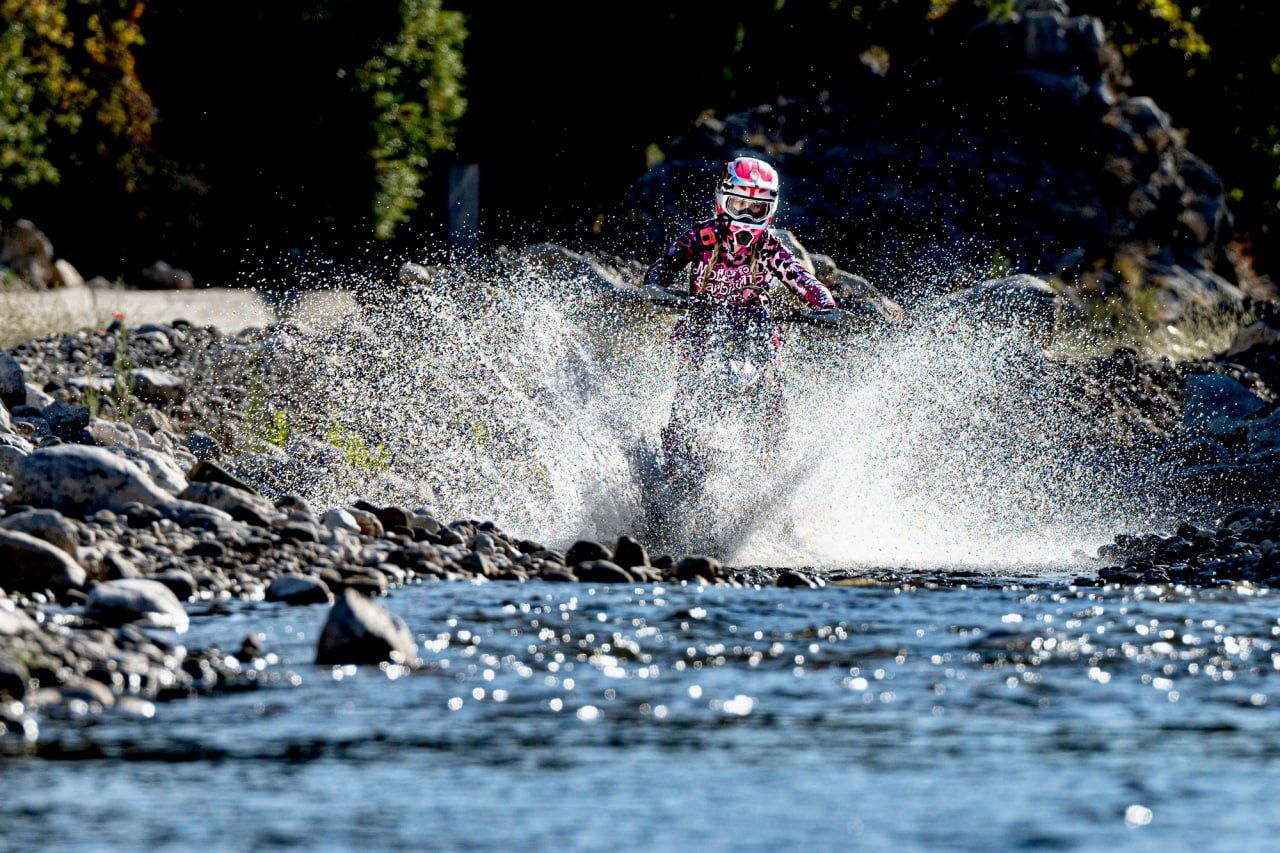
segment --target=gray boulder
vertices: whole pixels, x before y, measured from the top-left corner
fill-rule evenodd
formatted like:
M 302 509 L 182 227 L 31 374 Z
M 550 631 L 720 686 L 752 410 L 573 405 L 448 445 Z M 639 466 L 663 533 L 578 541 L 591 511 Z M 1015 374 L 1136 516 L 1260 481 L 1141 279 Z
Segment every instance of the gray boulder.
M 359 664 L 377 664 L 386 661 L 411 665 L 418 664 L 417 647 L 414 636 L 402 620 L 385 609 L 382 605 L 347 588 L 332 607 L 318 643 L 316 663 L 320 665 Z
M 29 454 L 25 451 L 6 443 L 0 442 L 0 474 L 11 475 L 15 472 L 20 465 L 22 460 Z
M 186 488 L 178 495 L 179 499 L 208 506 L 225 511 L 233 518 L 260 527 L 269 527 L 271 518 L 276 512 L 274 505 L 268 500 L 258 495 L 220 483 L 208 482 L 190 482 Z
M 349 532 L 360 533 L 362 528 L 349 511 L 341 508 L 332 508 L 325 513 L 321 521 L 325 527 L 336 530 L 344 530 Z
M 967 318 L 996 326 L 1019 329 L 1046 337 L 1052 332 L 1058 309 L 1058 295 L 1048 282 L 1030 275 L 1020 274 L 998 279 L 988 280 L 950 297 L 949 302 Z
M 170 628 L 180 633 L 185 632 L 189 624 L 189 618 L 181 603 L 170 588 L 159 581 L 135 578 L 106 581 L 97 585 L 90 593 L 85 605 L 85 616 L 107 625 L 118 625 L 141 621 L 153 627 Z
M 55 274 L 53 248 L 47 236 L 28 220 L 22 219 L 4 231 L 0 244 L 0 263 L 11 269 L 34 288 L 45 289 L 52 283 Z
M 81 515 L 104 509 L 115 511 L 132 502 L 155 507 L 167 505 L 174 501 L 173 497 L 158 487 L 138 466 L 102 448 L 65 444 L 40 449 L 23 459 L 14 475 L 14 486 L 10 499 L 11 503 L 26 503 L 35 507 L 52 508 L 68 514 Z
M 287 604 L 300 605 L 319 603 L 329 603 L 333 601 L 333 597 L 327 585 L 320 579 L 308 575 L 287 574 L 277 578 L 272 582 L 265 595 L 266 601 L 282 602 Z
M 142 468 L 151 478 L 156 485 L 168 492 L 175 494 L 181 493 L 189 485 L 184 471 L 172 457 L 157 450 L 144 449 L 133 453 L 129 453 L 128 457 Z
M 6 607 L 0 605 L 0 637 L 7 636 L 20 636 L 34 634 L 40 629 L 27 613 L 20 609 L 10 610 Z
M 155 369 L 140 368 L 129 372 L 134 384 L 134 394 L 141 400 L 158 405 L 178 404 L 185 400 L 187 392 L 184 381 L 176 375 Z
M 46 542 L 62 550 L 75 559 L 80 542 L 77 525 L 54 510 L 38 509 L 26 511 L 0 519 L 0 529 L 21 532 Z
M 89 423 L 90 419 L 90 413 L 87 407 L 59 401 L 55 401 L 43 409 L 41 413 L 54 435 L 68 441 L 78 441 Z
M 0 587 L 11 591 L 36 592 L 48 589 L 59 591 L 83 586 L 87 578 L 84 569 L 63 550 L 56 546 L 28 534 L 12 530 L 0 530 Z

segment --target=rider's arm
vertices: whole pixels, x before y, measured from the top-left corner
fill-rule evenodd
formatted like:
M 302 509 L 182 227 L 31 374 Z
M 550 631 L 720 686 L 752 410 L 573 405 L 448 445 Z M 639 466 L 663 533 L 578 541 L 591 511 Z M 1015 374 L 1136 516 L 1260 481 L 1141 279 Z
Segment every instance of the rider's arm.
M 815 278 L 788 249 L 775 239 L 771 241 L 764 258 L 773 275 L 813 308 L 824 309 L 836 308 L 836 304 L 828 288 Z
M 650 267 L 645 276 L 645 285 L 671 289 L 675 286 L 680 271 L 694 259 L 697 253 L 697 229 L 687 232 L 677 239 Z

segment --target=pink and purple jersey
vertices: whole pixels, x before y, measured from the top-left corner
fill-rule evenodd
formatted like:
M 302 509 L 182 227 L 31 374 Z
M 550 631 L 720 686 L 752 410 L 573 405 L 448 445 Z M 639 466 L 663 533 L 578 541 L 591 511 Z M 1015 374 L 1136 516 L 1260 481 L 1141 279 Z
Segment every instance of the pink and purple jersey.
M 763 296 L 771 279 L 776 278 L 813 308 L 835 308 L 835 303 L 828 289 L 812 275 L 778 239 L 772 231 L 766 231 L 753 247 L 732 252 L 720 234 L 715 219 L 698 224 L 678 238 L 647 272 L 644 283 L 670 289 L 675 286 L 680 270 L 689 265 L 688 286 L 690 293 L 703 295 L 737 308 L 764 306 Z M 722 243 L 717 251 L 717 240 Z

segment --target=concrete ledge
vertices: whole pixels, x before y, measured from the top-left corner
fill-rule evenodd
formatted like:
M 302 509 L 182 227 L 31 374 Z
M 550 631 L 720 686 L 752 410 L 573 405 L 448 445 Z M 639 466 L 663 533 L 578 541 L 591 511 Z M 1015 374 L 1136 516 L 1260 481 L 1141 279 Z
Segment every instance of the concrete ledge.
M 265 325 L 277 319 L 275 313 L 253 289 L 209 288 L 187 291 L 151 291 L 100 289 L 85 286 L 38 292 L 22 291 L 0 292 L 0 346 L 9 347 L 30 339 L 88 328 L 102 328 L 110 324 L 116 311 L 123 313 L 129 326 L 151 323 L 169 323 L 180 318 L 201 326 L 208 325 L 233 333 L 249 326 Z

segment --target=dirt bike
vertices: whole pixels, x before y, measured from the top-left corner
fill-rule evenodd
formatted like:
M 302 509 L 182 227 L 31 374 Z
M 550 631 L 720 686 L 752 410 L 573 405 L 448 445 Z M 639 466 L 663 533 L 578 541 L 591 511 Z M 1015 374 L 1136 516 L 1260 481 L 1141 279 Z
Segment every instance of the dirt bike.
M 702 297 L 647 286 L 645 294 L 652 307 L 683 314 L 685 323 L 697 326 L 697 353 L 682 358 L 671 421 L 662 433 L 662 462 L 641 479 L 646 489 L 647 528 L 652 541 L 721 552 L 733 536 L 769 506 L 771 497 L 802 460 L 789 459 L 785 441 L 788 419 L 778 345 L 774 337 L 779 324 L 800 323 L 833 327 L 852 322 L 847 313 L 834 309 L 772 319 L 767 311 L 738 312 Z M 706 523 L 717 518 L 719 527 Z

